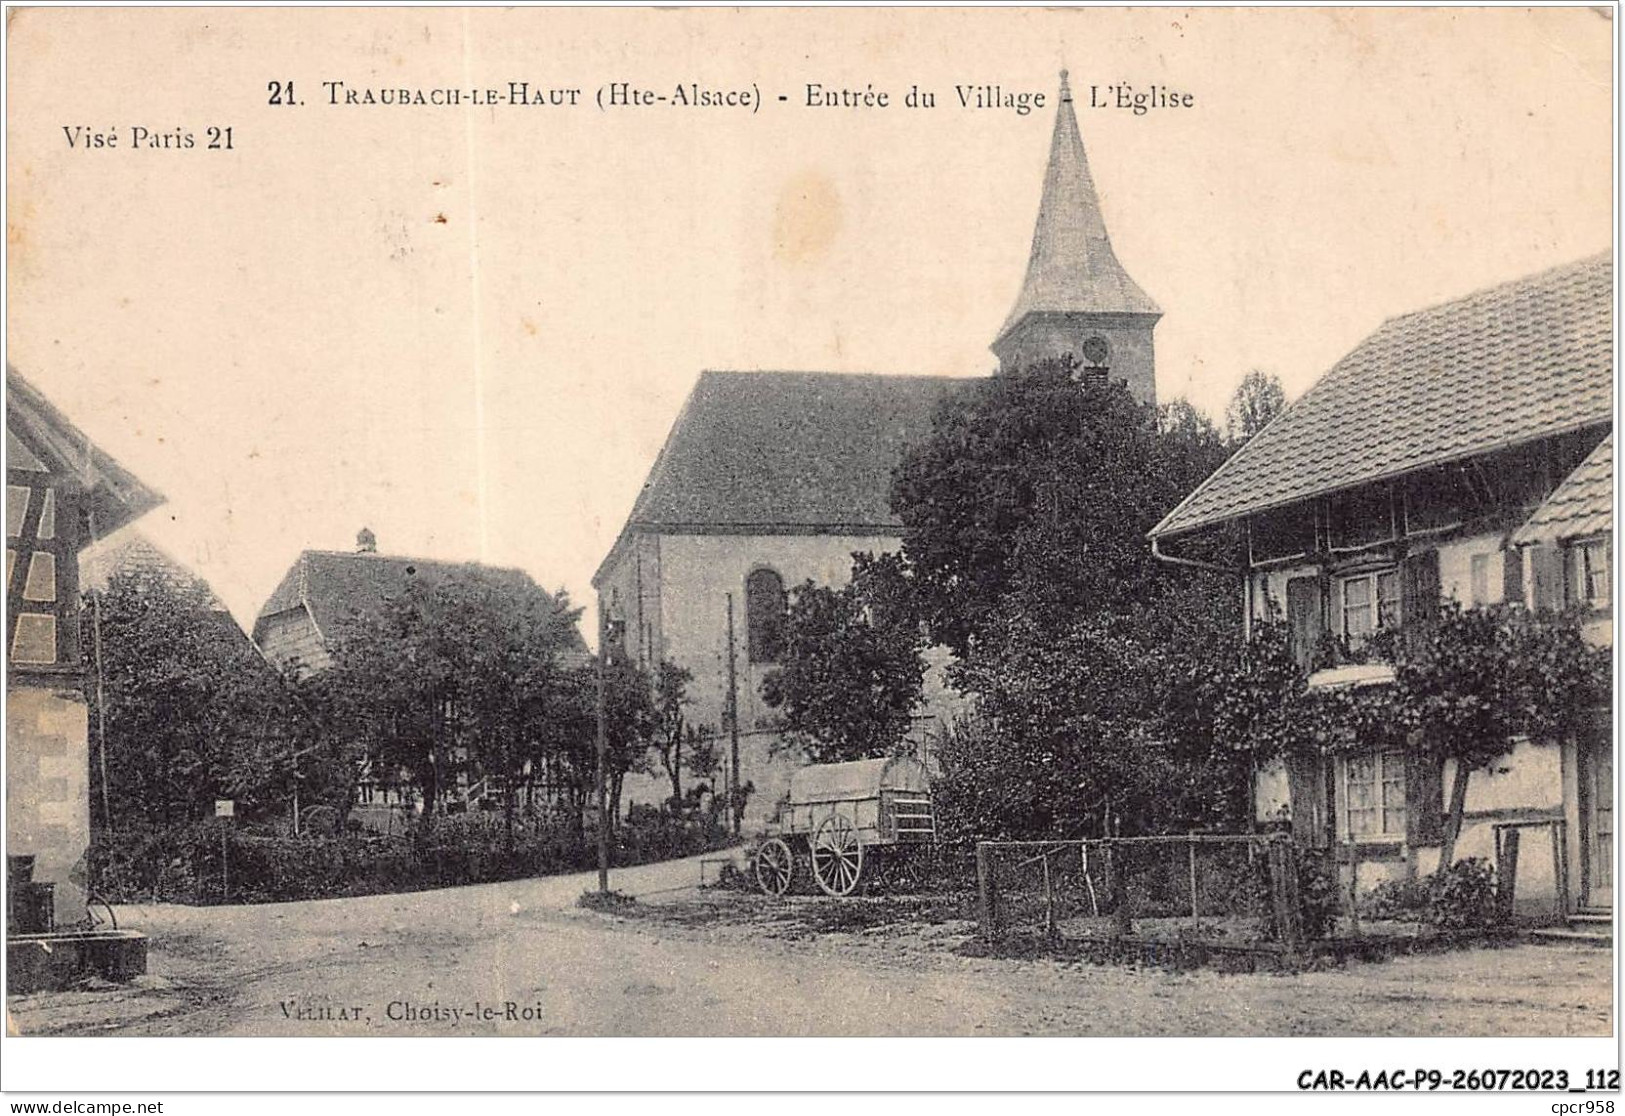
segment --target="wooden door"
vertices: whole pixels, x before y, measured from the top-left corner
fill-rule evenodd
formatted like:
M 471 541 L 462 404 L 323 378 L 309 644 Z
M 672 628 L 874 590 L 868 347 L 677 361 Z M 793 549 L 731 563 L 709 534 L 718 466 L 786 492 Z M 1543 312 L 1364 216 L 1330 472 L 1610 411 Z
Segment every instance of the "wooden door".
M 1613 767 L 1612 742 L 1609 733 L 1594 733 L 1586 746 L 1586 759 L 1584 775 L 1586 782 L 1585 816 L 1586 890 L 1584 905 L 1612 908 L 1613 828 Z

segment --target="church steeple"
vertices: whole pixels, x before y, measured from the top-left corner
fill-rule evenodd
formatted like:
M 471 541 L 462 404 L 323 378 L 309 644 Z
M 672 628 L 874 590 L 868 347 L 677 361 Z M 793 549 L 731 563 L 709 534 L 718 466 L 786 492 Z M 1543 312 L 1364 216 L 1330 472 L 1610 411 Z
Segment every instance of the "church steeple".
M 1022 289 L 992 348 L 1005 370 L 1068 353 L 1096 374 L 1127 381 L 1137 397 L 1153 402 L 1155 395 L 1150 333 L 1162 311 L 1122 267 L 1112 248 L 1080 134 L 1066 72 L 1062 70 L 1059 103 L 1029 261 Z

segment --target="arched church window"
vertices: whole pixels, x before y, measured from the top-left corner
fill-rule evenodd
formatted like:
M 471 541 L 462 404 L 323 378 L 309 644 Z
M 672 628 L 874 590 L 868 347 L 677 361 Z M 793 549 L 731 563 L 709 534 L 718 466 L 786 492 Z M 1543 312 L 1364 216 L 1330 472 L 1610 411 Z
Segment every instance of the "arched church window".
M 746 608 L 748 656 L 751 663 L 774 663 L 781 660 L 784 650 L 787 603 L 783 579 L 775 570 L 760 568 L 751 572 L 746 579 Z

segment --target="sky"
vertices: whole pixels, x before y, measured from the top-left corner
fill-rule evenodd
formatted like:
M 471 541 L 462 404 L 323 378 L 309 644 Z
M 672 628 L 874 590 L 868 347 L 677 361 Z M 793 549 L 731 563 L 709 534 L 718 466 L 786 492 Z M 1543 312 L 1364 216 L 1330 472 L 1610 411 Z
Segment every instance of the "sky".
M 1025 269 L 1063 65 L 1079 97 L 1082 133 L 1118 259 L 1165 311 L 1156 331 L 1158 394 L 1186 397 L 1215 418 L 1249 369 L 1275 373 L 1294 397 L 1385 318 L 1611 246 L 1612 37 L 1609 12 L 1584 9 L 1100 9 L 1064 10 L 190 10 L 25 9 L 8 12 L 7 358 L 105 449 L 168 499 L 137 527 L 204 578 L 246 626 L 302 548 L 349 550 L 365 525 L 385 552 L 517 566 L 580 604 L 697 374 L 709 368 L 983 375 Z M 598 91 L 621 81 L 671 97 L 678 85 L 760 92 L 759 109 L 656 105 L 598 109 Z M 1089 88 L 1125 84 L 1191 94 L 1190 108 L 1086 108 Z M 461 106 L 334 105 L 347 90 L 460 88 Z M 579 88 L 576 107 L 468 104 L 468 89 Z M 960 109 L 955 84 L 1045 95 L 1041 111 Z M 807 106 L 807 85 L 888 92 L 887 108 Z M 192 147 L 131 146 L 135 128 L 192 137 Z M 116 133 L 116 148 L 69 144 L 68 134 Z M 298 103 L 271 105 L 270 85 L 292 81 Z M 937 94 L 933 110 L 901 103 L 913 86 Z M 208 148 L 209 127 L 230 131 L 231 150 Z

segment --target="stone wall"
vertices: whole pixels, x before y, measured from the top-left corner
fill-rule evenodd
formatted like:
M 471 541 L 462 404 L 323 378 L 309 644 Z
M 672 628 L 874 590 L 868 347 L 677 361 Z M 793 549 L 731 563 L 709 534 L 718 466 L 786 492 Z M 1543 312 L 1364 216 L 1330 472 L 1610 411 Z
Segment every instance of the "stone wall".
M 90 841 L 88 721 L 86 702 L 76 690 L 15 683 L 9 688 L 6 719 L 7 797 L 7 854 L 36 856 L 35 881 L 55 884 L 55 918 L 59 926 L 75 923 L 84 918 L 83 858 Z

